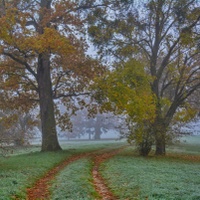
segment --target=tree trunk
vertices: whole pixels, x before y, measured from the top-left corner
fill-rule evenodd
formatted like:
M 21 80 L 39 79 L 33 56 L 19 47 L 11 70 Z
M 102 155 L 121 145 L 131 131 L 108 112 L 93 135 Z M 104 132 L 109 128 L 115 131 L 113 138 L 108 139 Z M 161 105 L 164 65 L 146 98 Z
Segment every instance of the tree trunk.
M 89 138 L 87 139 L 91 140 L 91 133 L 89 131 Z
M 101 128 L 100 124 L 101 126 L 100 119 L 97 115 L 95 125 L 95 130 L 94 139 L 96 140 L 100 140 L 101 138 L 100 139 L 101 133 Z
M 166 145 L 166 137 L 167 127 L 164 122 L 164 119 L 160 118 L 158 119 L 157 117 L 157 120 L 154 125 L 154 131 L 156 143 L 156 150 L 155 155 L 165 155 L 166 151 L 165 149 Z
M 163 138 L 162 134 L 160 137 L 156 138 L 156 150 L 155 155 L 165 155 L 166 151 L 165 146 L 166 148 L 165 138 Z
M 101 132 L 100 132 L 96 130 L 95 131 L 94 139 L 96 140 L 100 140 L 101 138 L 100 139 Z
M 152 133 L 154 134 L 155 140 L 156 150 L 155 155 L 165 155 L 166 138 L 167 127 L 169 127 L 166 124 L 165 119 L 162 117 L 161 112 L 160 105 L 158 102 L 157 109 L 156 115 L 157 114 L 156 118 L 152 127 Z
M 40 112 L 41 121 L 42 135 L 42 151 L 54 151 L 61 150 L 61 148 L 58 142 L 57 134 L 56 129 L 56 125 L 54 113 L 54 105 L 52 93 L 52 88 L 50 72 L 50 56 L 48 53 L 44 53 L 39 55 L 38 60 L 38 73 L 37 71 L 38 77 L 39 98 Z

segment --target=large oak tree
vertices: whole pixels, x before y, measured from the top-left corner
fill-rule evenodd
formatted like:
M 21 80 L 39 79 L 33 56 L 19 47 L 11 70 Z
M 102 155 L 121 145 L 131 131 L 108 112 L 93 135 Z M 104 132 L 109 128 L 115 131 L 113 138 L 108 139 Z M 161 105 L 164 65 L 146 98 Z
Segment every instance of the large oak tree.
M 97 8 L 90 20 L 91 25 L 89 31 L 94 43 L 98 46 L 103 57 L 109 55 L 114 59 L 122 64 L 133 58 L 142 61 L 146 73 L 150 75 L 152 79 L 149 83 L 152 92 L 156 100 L 156 115 L 154 121 L 149 123 L 147 131 L 154 136 L 156 147 L 156 154 L 159 155 L 165 154 L 165 146 L 169 137 L 169 129 L 175 122 L 182 121 L 189 119 L 188 114 L 194 114 L 193 110 L 188 102 L 189 98 L 200 88 L 200 50 L 199 46 L 200 36 L 200 6 L 199 1 L 193 0 L 151 0 L 138 2 L 132 0 L 128 1 L 119 1 L 114 2 L 108 9 L 103 9 Z M 144 122 L 147 126 L 147 121 Z
M 57 139 L 56 122 L 62 122 L 62 129 L 67 127 L 68 116 L 76 110 L 77 101 L 82 107 L 84 103 L 82 99 L 72 99 L 79 96 L 88 94 L 87 88 L 95 74 L 99 72 L 99 66 L 94 60 L 86 56 L 85 53 L 87 46 L 84 37 L 84 16 L 80 11 L 89 7 L 81 0 L 79 4 L 75 1 L 59 0 L 42 0 L 38 1 L 26 0 L 13 0 L 7 1 L 1 0 L 0 11 L 0 105 L 1 110 L 10 109 L 16 109 L 25 112 L 36 107 L 39 103 L 40 112 L 42 135 L 42 151 L 53 151 L 61 149 Z M 60 104 L 64 105 L 66 113 L 60 111 Z

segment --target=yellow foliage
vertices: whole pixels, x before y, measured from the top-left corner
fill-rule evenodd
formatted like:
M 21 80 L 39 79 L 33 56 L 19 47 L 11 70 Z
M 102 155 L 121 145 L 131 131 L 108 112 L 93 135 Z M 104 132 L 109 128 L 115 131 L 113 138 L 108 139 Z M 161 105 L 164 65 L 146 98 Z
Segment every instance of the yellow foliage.
M 124 65 L 119 67 L 115 70 L 106 74 L 105 78 L 98 81 L 97 87 L 101 94 L 99 98 L 109 99 L 109 101 L 105 101 L 101 107 L 106 110 L 109 109 L 114 109 L 119 114 L 126 114 L 130 117 L 136 122 L 141 122 L 145 120 L 153 121 L 155 116 L 155 102 L 153 94 L 151 92 L 150 83 L 149 85 L 150 78 L 145 72 L 144 68 L 142 64 L 135 60 L 131 60 Z
M 37 36 L 33 36 L 26 39 L 24 43 L 24 48 L 25 46 L 25 45 L 37 52 L 41 53 L 48 52 L 60 53 L 65 55 L 73 52 L 74 51 L 74 47 L 70 44 L 69 40 L 64 36 L 60 35 L 55 29 L 49 28 L 45 28 L 43 34 L 38 34 Z
M 0 39 L 5 42 L 4 43 L 4 44 L 16 47 L 22 51 L 30 51 L 38 53 L 50 52 L 51 53 L 58 53 L 63 55 L 67 55 L 75 52 L 75 47 L 71 44 L 69 39 L 65 36 L 61 34 L 53 27 L 43 27 L 43 32 L 41 33 L 37 32 L 39 31 L 34 31 L 29 28 L 26 27 L 27 15 L 26 13 L 21 13 L 18 11 L 14 9 L 9 9 L 6 14 L 5 16 L 0 18 L 0 27 L 1 25 L 0 34 Z M 15 18 L 17 14 L 18 18 Z
M 176 113 L 174 117 L 174 121 L 184 122 L 188 122 L 189 121 L 195 117 L 197 113 L 197 110 L 190 105 L 189 103 L 185 103 Z
M 182 45 L 188 46 L 192 46 L 190 45 L 196 42 L 195 38 L 190 32 L 190 30 L 186 30 L 185 32 L 181 33 L 181 41 Z

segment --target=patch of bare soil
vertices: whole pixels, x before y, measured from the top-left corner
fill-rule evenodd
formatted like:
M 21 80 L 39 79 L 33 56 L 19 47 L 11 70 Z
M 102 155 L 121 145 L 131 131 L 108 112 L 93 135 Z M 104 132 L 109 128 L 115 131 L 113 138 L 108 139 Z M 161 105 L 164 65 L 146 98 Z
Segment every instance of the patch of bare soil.
M 81 155 L 73 156 L 70 158 L 61 163 L 57 166 L 48 172 L 47 173 L 47 174 L 36 182 L 32 188 L 28 188 L 27 191 L 27 200 L 44 200 L 49 199 L 50 194 L 49 189 L 50 185 L 50 181 L 54 179 L 57 173 L 61 171 L 63 169 L 69 164 L 77 160 L 87 156 L 89 154 L 79 154 Z
M 107 186 L 105 181 L 101 175 L 99 169 L 101 163 L 119 153 L 122 149 L 123 148 L 119 149 L 109 152 L 94 156 L 94 166 L 92 171 L 93 181 L 95 188 L 102 200 L 116 200 L 118 199 L 110 190 L 108 186 Z

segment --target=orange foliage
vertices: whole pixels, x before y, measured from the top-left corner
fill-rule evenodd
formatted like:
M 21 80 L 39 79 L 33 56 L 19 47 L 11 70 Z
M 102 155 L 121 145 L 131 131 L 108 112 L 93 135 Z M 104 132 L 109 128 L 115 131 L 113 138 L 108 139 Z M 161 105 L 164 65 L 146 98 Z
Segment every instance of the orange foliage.
M 68 97 L 75 96 L 85 92 L 95 76 L 102 73 L 103 69 L 96 60 L 90 58 L 85 55 L 85 51 L 87 47 L 85 40 L 79 37 L 84 31 L 83 25 L 84 21 L 76 11 L 76 3 L 69 1 L 59 1 L 52 3 L 50 7 L 45 7 L 40 3 L 36 4 L 32 2 L 27 3 L 26 9 L 23 9 L 23 5 L 11 1 L 6 3 L 5 15 L 0 17 L 0 96 L 0 109 L 14 109 L 19 108 L 26 111 L 36 106 L 39 101 L 39 84 L 38 79 L 39 67 L 39 59 L 43 54 L 48 55 L 48 65 L 51 78 L 53 98 L 66 97 L 61 101 L 68 106 L 70 101 Z

